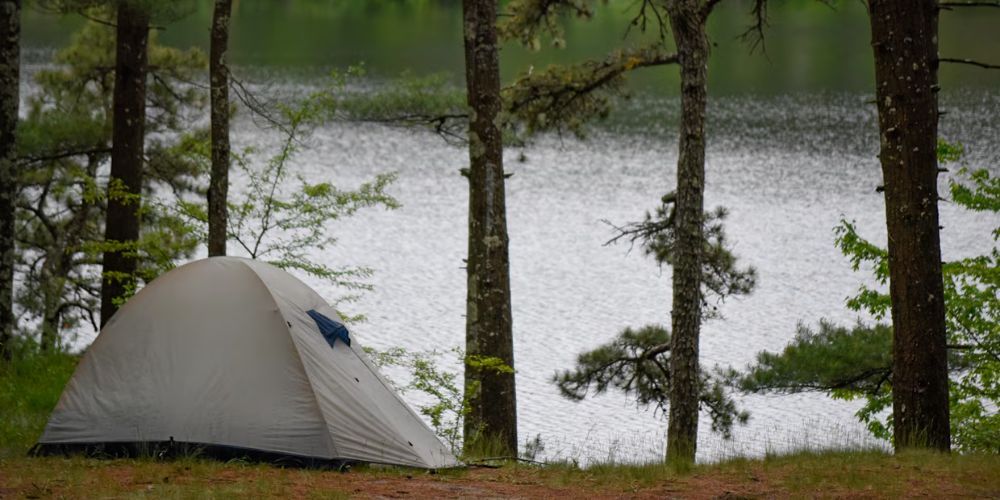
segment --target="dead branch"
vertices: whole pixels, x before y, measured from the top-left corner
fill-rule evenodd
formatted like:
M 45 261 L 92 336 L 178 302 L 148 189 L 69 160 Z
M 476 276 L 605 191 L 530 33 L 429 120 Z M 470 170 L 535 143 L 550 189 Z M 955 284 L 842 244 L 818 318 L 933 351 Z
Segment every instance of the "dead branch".
M 229 81 L 234 94 L 240 102 L 250 110 L 252 115 L 261 118 L 273 127 L 279 129 L 284 135 L 289 135 L 290 131 L 287 125 L 270 113 L 268 104 L 260 100 L 254 93 L 250 91 L 242 81 L 234 76 L 227 66 L 226 70 Z
M 938 61 L 948 63 L 962 64 L 975 66 L 986 69 L 1000 69 L 1000 65 L 986 63 L 970 59 L 954 58 L 939 58 Z
M 640 0 L 641 4 L 639 11 L 636 15 L 630 22 L 624 36 L 627 37 L 633 27 L 638 26 L 640 31 L 644 33 L 646 30 L 646 26 L 649 19 L 649 14 L 647 14 L 647 9 L 651 12 L 654 17 L 657 24 L 658 34 L 661 40 L 667 39 L 667 23 L 657 4 L 654 0 Z M 715 3 L 720 0 L 710 0 Z
M 972 7 L 985 7 L 1000 8 L 1000 0 L 993 1 L 981 1 L 959 2 L 940 2 L 938 5 L 940 10 L 952 10 L 953 8 Z

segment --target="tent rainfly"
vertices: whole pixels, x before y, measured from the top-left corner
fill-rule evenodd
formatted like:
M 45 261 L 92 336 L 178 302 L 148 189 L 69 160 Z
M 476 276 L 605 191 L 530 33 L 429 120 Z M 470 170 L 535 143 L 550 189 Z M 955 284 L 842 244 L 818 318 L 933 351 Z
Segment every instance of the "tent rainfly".
M 232 257 L 214 257 L 185 264 L 156 279 L 132 298 L 113 316 L 84 355 L 53 412 L 36 448 L 37 453 L 59 453 L 74 450 L 111 453 L 140 450 L 196 449 L 205 455 L 230 457 L 247 456 L 305 465 L 369 462 L 436 469 L 459 465 L 455 457 L 377 371 L 335 312 L 315 291 L 283 270 L 258 261 Z

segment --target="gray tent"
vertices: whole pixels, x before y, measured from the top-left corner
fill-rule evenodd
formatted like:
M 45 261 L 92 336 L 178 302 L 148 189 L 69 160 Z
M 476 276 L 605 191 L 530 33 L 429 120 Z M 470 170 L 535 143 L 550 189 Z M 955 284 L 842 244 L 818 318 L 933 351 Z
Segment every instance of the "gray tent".
M 216 257 L 188 263 L 156 279 L 130 300 L 114 315 L 88 349 L 60 399 L 36 448 L 42 453 L 77 448 L 96 450 L 181 444 L 229 456 L 254 455 L 335 463 L 358 461 L 440 469 L 459 464 L 451 453 L 383 378 L 345 328 L 335 311 L 312 289 L 284 271 L 262 262 L 232 257 Z

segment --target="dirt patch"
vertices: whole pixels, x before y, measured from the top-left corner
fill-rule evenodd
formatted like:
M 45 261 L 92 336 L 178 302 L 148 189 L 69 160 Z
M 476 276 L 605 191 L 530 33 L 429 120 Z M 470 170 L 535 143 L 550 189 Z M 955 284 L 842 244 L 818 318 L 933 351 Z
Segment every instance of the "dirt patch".
M 174 462 L 48 458 L 22 458 L 0 462 L 0 498 L 102 498 L 146 495 L 155 497 L 288 498 L 358 498 L 369 499 L 450 498 L 573 498 L 602 499 L 622 498 L 655 499 L 670 498 L 703 499 L 791 498 L 810 497 L 839 498 L 915 498 L 1000 497 L 1000 457 L 943 456 L 926 454 L 900 458 L 882 455 L 797 457 L 702 466 L 682 475 L 662 467 L 611 466 L 600 469 L 583 469 L 510 465 L 499 468 L 472 468 L 431 474 L 423 471 L 360 467 L 348 472 L 288 469 L 259 465 L 193 460 Z

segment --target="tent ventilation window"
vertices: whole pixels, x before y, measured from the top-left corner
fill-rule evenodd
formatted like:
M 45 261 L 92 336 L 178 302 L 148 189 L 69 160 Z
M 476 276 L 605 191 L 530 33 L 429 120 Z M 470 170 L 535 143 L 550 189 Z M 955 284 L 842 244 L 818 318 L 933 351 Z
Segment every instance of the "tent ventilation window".
M 348 330 L 343 324 L 332 319 L 314 310 L 310 310 L 306 312 L 316 323 L 321 333 L 331 348 L 335 347 L 335 341 L 338 339 L 350 346 L 351 343 Z

